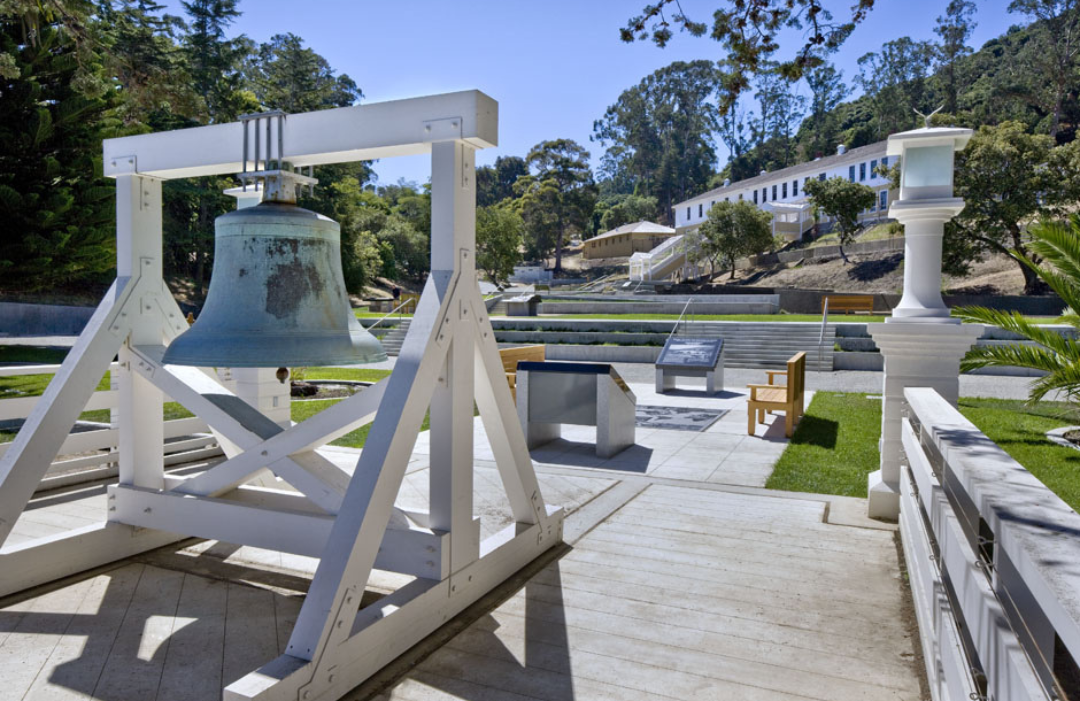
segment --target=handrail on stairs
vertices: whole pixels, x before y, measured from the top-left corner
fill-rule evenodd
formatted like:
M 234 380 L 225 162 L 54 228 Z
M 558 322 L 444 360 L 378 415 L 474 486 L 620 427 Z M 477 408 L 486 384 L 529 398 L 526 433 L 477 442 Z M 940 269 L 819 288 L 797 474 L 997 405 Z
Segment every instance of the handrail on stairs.
M 404 301 L 382 317 L 381 317 L 373 324 L 366 329 L 370 331 L 380 325 L 384 321 L 398 312 L 410 303 L 414 303 L 416 301 L 412 299 Z M 398 313 L 399 323 L 403 315 L 402 313 Z
M 828 307 L 829 299 L 826 295 L 823 306 L 823 318 L 819 336 L 818 349 L 818 367 L 820 372 L 821 365 L 823 361 L 823 350 L 825 341 L 825 337 L 827 329 L 828 315 Z
M 683 319 L 687 312 L 691 307 L 694 300 L 691 296 L 687 301 L 681 313 L 667 339 L 670 340 L 675 335 L 678 330 L 680 325 L 683 321 Z

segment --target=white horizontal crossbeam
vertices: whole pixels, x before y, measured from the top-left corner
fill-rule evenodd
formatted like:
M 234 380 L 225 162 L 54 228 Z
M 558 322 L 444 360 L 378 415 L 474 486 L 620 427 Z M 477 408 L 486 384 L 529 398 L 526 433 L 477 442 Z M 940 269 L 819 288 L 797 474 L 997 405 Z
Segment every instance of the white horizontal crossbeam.
M 111 520 L 125 525 L 183 533 L 193 536 L 318 558 L 323 556 L 334 517 L 311 512 L 305 497 L 269 490 L 242 488 L 228 498 L 196 497 L 114 484 L 108 488 Z M 448 534 L 407 526 L 403 528 L 387 527 L 375 563 L 375 568 L 436 580 L 445 577 Z
M 284 158 L 296 167 L 360 161 L 430 152 L 432 142 L 461 140 L 478 149 L 497 146 L 498 103 L 480 91 L 472 90 L 290 115 L 284 121 Z M 182 130 L 129 136 L 104 141 L 104 175 L 112 177 L 135 172 L 164 179 L 240 173 L 242 169 L 243 126 L 240 121 Z

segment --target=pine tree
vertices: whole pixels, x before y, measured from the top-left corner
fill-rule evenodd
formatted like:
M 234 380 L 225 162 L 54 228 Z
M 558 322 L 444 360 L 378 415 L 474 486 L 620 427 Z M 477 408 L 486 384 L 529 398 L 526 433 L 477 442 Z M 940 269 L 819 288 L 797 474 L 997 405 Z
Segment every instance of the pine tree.
M 79 46 L 63 22 L 39 16 L 34 41 L 26 41 L 22 18 L 0 14 L 0 53 L 13 57 L 17 75 L 0 78 L 0 219 L 5 223 L 0 243 L 0 286 L 11 290 L 32 291 L 104 282 L 115 265 L 114 238 L 114 187 L 101 176 L 101 142 L 118 125 L 112 115 L 118 98 L 99 88 L 104 85 L 100 56 Z

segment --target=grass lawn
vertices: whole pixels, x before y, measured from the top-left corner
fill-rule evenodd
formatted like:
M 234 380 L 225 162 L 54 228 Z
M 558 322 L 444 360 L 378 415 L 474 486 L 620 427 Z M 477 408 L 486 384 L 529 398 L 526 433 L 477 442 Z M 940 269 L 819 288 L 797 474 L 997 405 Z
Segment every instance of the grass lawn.
M 880 435 L 881 401 L 862 394 L 849 393 L 817 392 L 766 485 L 770 489 L 866 497 L 867 475 L 879 467 L 878 439 Z M 1045 484 L 1074 509 L 1080 510 L 1080 451 L 1055 444 L 1045 438 L 1045 432 L 1058 427 L 1080 423 L 1075 408 L 1061 402 L 1041 402 L 1032 406 L 1021 400 L 962 398 L 959 403 L 961 413 L 992 440 Z
M 298 423 L 310 418 L 321 411 L 343 400 L 339 399 L 327 399 L 325 400 L 315 400 L 295 401 L 291 402 L 291 419 Z M 333 441 L 330 445 L 355 448 L 362 448 L 373 423 L 369 423 Z M 429 416 L 425 415 L 420 430 L 425 431 L 429 429 Z
M 358 368 L 313 367 L 303 368 L 303 380 L 342 380 L 355 381 L 378 382 L 391 374 L 389 370 Z
M 373 312 L 357 309 L 353 311 L 357 318 L 373 318 L 377 319 L 388 315 L 382 312 Z M 397 318 L 399 317 L 410 318 L 414 315 L 410 313 L 403 313 L 405 314 L 394 313 L 391 318 Z
M 791 440 L 766 484 L 766 488 L 791 491 L 866 497 L 867 475 L 879 467 L 878 438 L 880 434 L 881 400 L 867 398 L 866 394 L 826 392 L 815 393 Z

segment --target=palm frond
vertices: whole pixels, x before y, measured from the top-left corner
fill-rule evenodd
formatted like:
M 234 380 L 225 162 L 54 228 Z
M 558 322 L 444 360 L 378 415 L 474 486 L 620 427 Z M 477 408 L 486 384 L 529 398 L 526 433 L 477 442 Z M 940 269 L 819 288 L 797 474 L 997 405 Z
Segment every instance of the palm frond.
M 1032 369 L 1050 373 L 1057 372 L 1071 365 L 1080 365 L 1080 358 L 1067 359 L 1046 349 L 1035 346 L 1015 344 L 1004 345 L 977 346 L 971 349 L 961 361 L 960 367 L 963 372 L 990 366 L 1012 366 Z
M 1010 312 L 980 307 L 964 307 L 954 310 L 955 315 L 966 321 L 982 323 L 1015 333 L 1027 339 L 1068 357 L 1080 357 L 1080 348 L 1075 340 L 1064 336 L 1051 329 L 1033 323 L 1025 316 L 1017 312 Z
M 1046 394 L 1055 391 L 1063 393 L 1071 401 L 1075 401 L 1080 394 L 1080 363 L 1071 363 L 1032 382 L 1029 391 L 1029 402 L 1035 402 L 1044 398 Z

